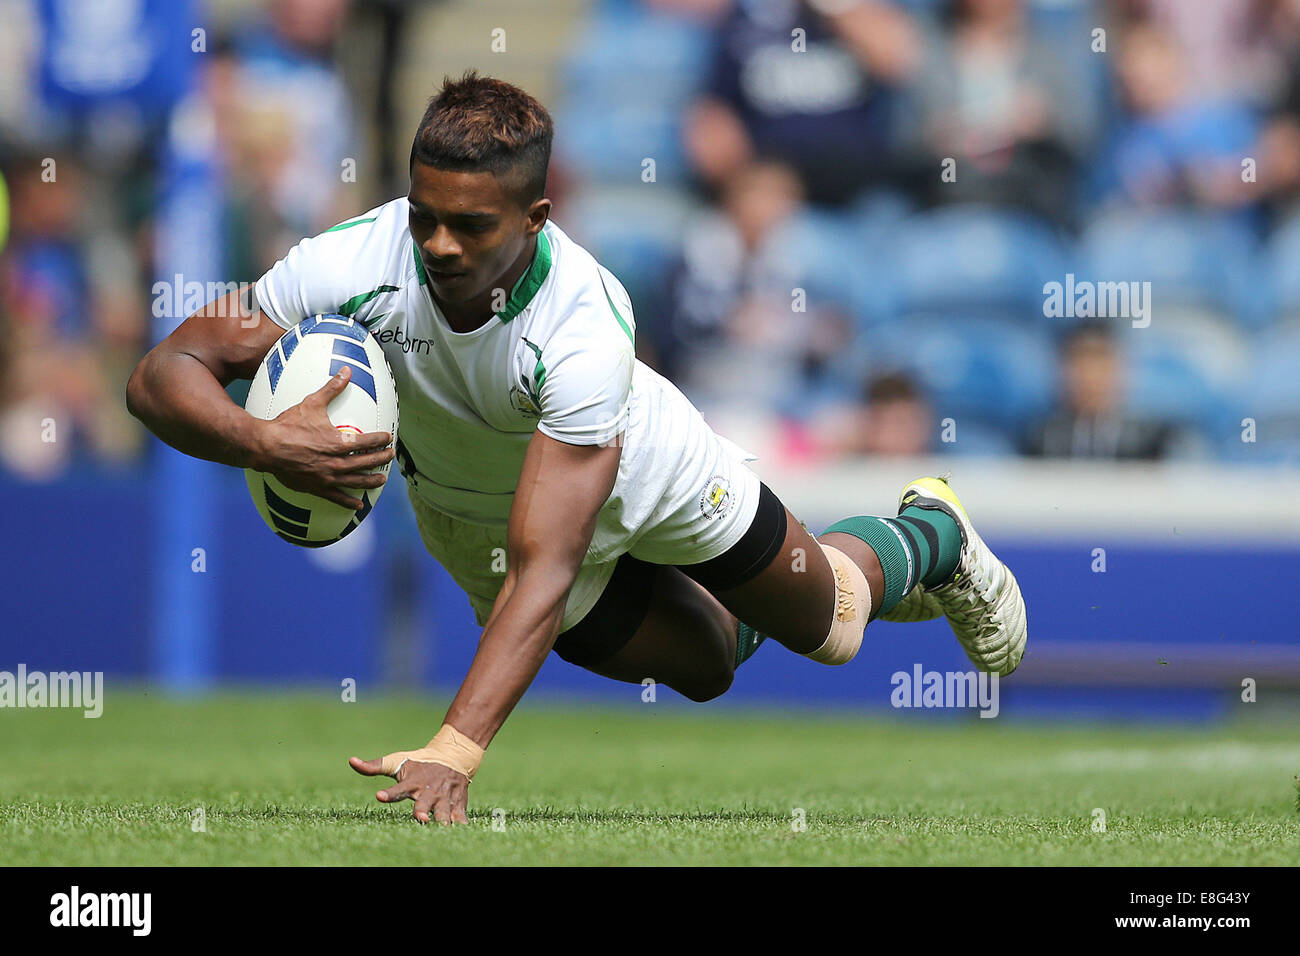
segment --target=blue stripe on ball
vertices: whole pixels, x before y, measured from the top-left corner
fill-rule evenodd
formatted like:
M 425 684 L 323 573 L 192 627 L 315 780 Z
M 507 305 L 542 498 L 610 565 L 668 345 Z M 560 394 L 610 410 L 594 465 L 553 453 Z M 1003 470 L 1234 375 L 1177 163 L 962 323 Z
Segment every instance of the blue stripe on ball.
M 300 340 L 299 335 L 296 329 L 291 329 L 281 337 L 280 344 L 286 361 L 290 358 Z
M 283 363 L 278 349 L 273 349 L 268 356 L 266 360 L 266 366 L 268 371 L 271 390 L 273 394 L 283 371 Z
M 353 319 L 341 316 L 321 315 L 299 324 L 303 334 L 312 334 L 324 332 L 347 337 L 361 343 L 365 342 L 369 334 L 367 330 Z
M 375 381 L 372 374 L 363 368 L 358 368 L 354 363 L 336 358 L 331 361 L 329 372 L 330 377 L 336 374 L 346 365 L 352 369 L 351 384 L 359 387 L 366 391 L 377 403 L 377 393 Z
M 370 360 L 364 347 L 346 339 L 336 338 L 334 342 L 332 355 L 339 357 L 354 360 L 367 369 L 371 369 Z
M 263 483 L 265 500 L 269 510 L 273 513 L 277 513 L 285 518 L 306 526 L 310 521 L 311 513 L 309 509 L 290 503 L 272 490 L 268 483 L 264 479 Z

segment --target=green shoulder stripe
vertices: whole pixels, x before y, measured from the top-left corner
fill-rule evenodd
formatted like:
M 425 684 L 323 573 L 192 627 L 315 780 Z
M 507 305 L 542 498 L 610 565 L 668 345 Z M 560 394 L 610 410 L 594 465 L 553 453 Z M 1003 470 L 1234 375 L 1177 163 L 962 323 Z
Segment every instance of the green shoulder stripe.
M 344 230 L 359 225 L 376 221 L 376 217 L 369 217 L 343 222 L 324 231 L 328 233 Z
M 622 316 L 613 302 L 607 287 L 604 282 L 603 276 L 598 269 L 598 274 L 608 303 L 615 317 L 632 344 L 635 345 L 634 333 Z
M 390 285 L 382 285 L 375 289 L 355 296 L 345 302 L 338 308 L 337 313 L 351 318 L 361 306 L 373 299 L 383 294 L 399 291 L 399 287 Z

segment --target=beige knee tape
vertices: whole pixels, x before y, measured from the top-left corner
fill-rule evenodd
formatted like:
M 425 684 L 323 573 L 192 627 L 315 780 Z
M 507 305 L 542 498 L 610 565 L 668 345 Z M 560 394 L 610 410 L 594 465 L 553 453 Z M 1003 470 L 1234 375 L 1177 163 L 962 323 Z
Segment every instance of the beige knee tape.
M 871 597 L 869 585 L 861 569 L 844 553 L 833 547 L 821 544 L 833 571 L 836 588 L 835 610 L 829 634 L 821 647 L 805 656 L 819 662 L 830 665 L 844 664 L 851 660 L 860 649 L 871 607 Z
M 427 746 L 417 750 L 397 752 L 383 756 L 381 763 L 383 773 L 396 777 L 407 760 L 439 764 L 459 772 L 471 780 L 483 758 L 485 751 L 469 738 L 455 730 L 451 725 L 445 723 Z

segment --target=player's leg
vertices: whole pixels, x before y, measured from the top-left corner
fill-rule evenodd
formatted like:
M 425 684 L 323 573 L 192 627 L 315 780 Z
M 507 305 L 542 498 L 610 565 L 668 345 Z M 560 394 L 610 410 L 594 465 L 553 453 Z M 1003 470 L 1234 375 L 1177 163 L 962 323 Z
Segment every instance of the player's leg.
M 625 554 L 619 558 L 591 608 L 573 625 L 559 633 L 554 649 L 559 657 L 603 676 L 639 684 L 648 677 L 694 700 L 710 700 L 728 689 L 734 668 L 737 622 L 706 590 L 672 567 L 647 563 Z M 482 527 L 453 519 L 430 507 L 412 491 L 410 497 L 423 543 L 430 554 L 444 567 L 468 597 L 480 626 L 487 621 L 504 577 L 505 529 Z
M 709 700 L 728 690 L 737 667 L 757 649 L 756 634 L 770 635 L 796 653 L 812 654 L 825 644 L 837 606 L 837 580 L 821 542 L 841 549 L 841 561 L 854 561 L 866 576 L 870 596 L 860 613 L 863 621 L 890 595 L 880 561 L 869 544 L 851 533 L 829 532 L 819 543 L 766 486 L 754 480 L 758 505 L 745 533 L 722 555 L 701 563 L 674 568 L 622 556 L 594 606 L 573 627 L 561 633 L 554 648 L 561 658 L 604 676 L 637 684 L 650 677 L 697 701 Z M 758 621 L 759 632 L 740 621 Z
M 683 572 L 702 585 L 738 620 L 737 667 L 769 636 L 796 653 L 842 662 L 832 650 L 845 633 L 855 651 L 868 618 L 878 610 L 886 590 L 881 562 L 867 543 L 849 534 L 833 533 L 821 543 L 790 513 L 766 484 L 758 483 L 758 506 L 750 531 L 722 555 L 703 562 L 680 566 Z M 756 548 L 756 528 L 767 545 L 760 550 Z
M 1013 575 L 980 539 L 955 494 L 942 479 L 923 478 L 907 485 L 896 517 L 854 516 L 835 523 L 816 540 L 781 506 L 786 526 L 781 552 L 761 573 L 740 584 L 726 582 L 713 572 L 718 560 L 682 569 L 701 582 L 739 619 L 738 663 L 769 635 L 790 649 L 829 663 L 842 663 L 854 654 L 868 619 L 901 610 L 900 620 L 915 620 L 944 613 L 971 660 L 984 670 L 1008 675 L 1020 662 L 1026 638 L 1024 603 Z M 770 511 L 774 495 L 763 485 L 763 496 Z M 864 581 L 869 594 L 861 594 L 855 581 Z M 869 605 L 869 610 L 854 607 L 854 603 Z
M 758 501 L 745 533 L 723 554 L 704 562 L 677 568 L 644 562 L 625 554 L 618 561 L 598 600 L 577 624 L 561 633 L 554 649 L 562 658 L 604 676 L 637 684 L 650 677 L 697 701 L 712 699 L 729 689 L 736 667 L 752 653 L 756 643 L 745 646 L 737 639 L 752 634 L 711 590 L 729 600 L 798 653 L 813 653 L 824 643 L 836 602 L 836 577 L 820 545 L 757 478 L 747 473 Z M 865 567 L 876 601 L 861 612 L 864 616 L 879 605 L 879 597 L 886 593 L 879 562 L 868 545 L 850 534 L 832 534 L 850 557 Z
M 850 609 L 859 642 L 867 619 L 915 605 L 902 619 L 921 619 L 945 613 L 974 662 L 985 669 L 1007 674 L 1019 663 L 1025 636 L 1023 602 L 1012 576 L 979 539 L 955 496 L 940 479 L 922 479 L 907 485 L 897 517 L 846 517 L 815 539 L 764 484 L 758 506 L 746 533 L 720 557 L 675 569 L 622 556 L 595 606 L 556 642 L 559 656 L 604 676 L 637 684 L 649 677 L 701 702 L 727 691 L 736 669 L 769 634 L 792 651 L 821 658 L 837 616 Z M 862 572 L 866 591 L 857 595 L 847 592 L 843 570 L 849 560 Z M 1002 586 L 988 588 L 997 567 L 1003 569 Z M 979 593 L 972 599 L 970 582 L 979 579 Z M 845 608 L 857 596 L 862 607 Z
M 819 543 L 751 471 L 738 470 L 728 478 L 728 486 L 751 496 L 756 503 L 743 533 L 720 556 L 674 569 L 622 555 L 593 607 L 575 625 L 560 634 L 554 649 L 562 658 L 604 676 L 637 684 L 650 677 L 695 700 L 709 700 L 729 688 L 736 668 L 751 655 L 763 637 L 769 634 L 797 653 L 816 655 L 828 642 L 832 629 L 860 643 L 866 620 L 892 598 L 896 602 L 894 582 L 886 580 L 885 568 L 869 542 L 852 533 L 832 531 Z M 855 565 L 863 586 L 855 596 L 846 592 L 848 563 Z M 822 543 L 836 549 L 837 575 Z M 846 604 L 856 596 L 863 604 L 846 613 Z M 722 516 L 739 519 L 740 508 Z M 722 525 L 707 525 L 715 533 L 722 533 Z
M 623 554 L 597 602 L 576 625 L 560 633 L 554 649 L 562 659 L 607 678 L 639 684 L 648 678 L 668 686 L 692 700 L 703 701 L 718 697 L 730 687 L 735 666 L 737 620 L 704 588 L 673 567 L 648 563 Z
M 817 650 L 826 640 L 836 605 L 837 578 L 823 548 L 765 484 L 748 472 L 738 472 L 734 481 L 752 483 L 757 500 L 754 516 L 746 532 L 724 553 L 707 561 L 678 566 L 682 572 L 707 589 L 727 610 L 741 621 L 741 661 L 746 655 L 747 625 L 751 624 L 797 653 L 808 654 Z M 847 535 L 834 535 L 866 580 L 866 589 L 877 599 L 884 592 L 880 563 L 865 542 Z M 874 607 L 862 609 L 863 620 Z

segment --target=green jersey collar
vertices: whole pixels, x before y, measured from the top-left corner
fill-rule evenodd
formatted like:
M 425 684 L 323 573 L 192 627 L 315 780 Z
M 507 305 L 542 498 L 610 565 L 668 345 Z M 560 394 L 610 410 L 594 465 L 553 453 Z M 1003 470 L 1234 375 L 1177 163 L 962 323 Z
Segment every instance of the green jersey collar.
M 552 254 L 549 240 L 543 230 L 537 234 L 535 254 L 529 267 L 515 284 L 503 309 L 496 314 L 503 323 L 508 322 L 524 310 L 535 296 L 549 274 L 552 263 Z
M 535 296 L 549 274 L 552 263 L 552 255 L 550 242 L 544 231 L 538 233 L 534 257 L 529 267 L 516 282 L 503 309 L 496 314 L 503 323 L 508 322 L 522 312 Z M 428 286 L 428 278 L 418 249 L 413 242 L 412 249 L 420 286 Z

